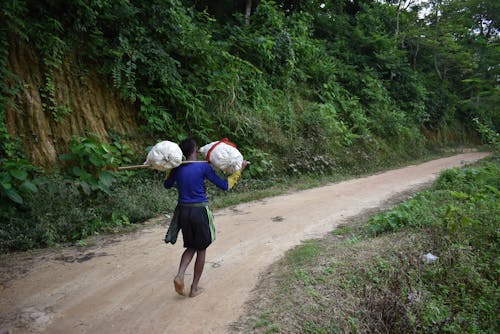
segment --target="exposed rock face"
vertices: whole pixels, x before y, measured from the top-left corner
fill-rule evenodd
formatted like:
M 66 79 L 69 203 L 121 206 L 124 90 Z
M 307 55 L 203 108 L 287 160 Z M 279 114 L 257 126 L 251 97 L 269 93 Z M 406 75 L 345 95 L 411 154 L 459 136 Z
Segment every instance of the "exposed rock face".
M 42 60 L 31 48 L 13 42 L 9 51 L 9 70 L 16 74 L 22 84 L 22 91 L 17 97 L 15 103 L 16 108 L 8 107 L 6 115 L 7 128 L 13 137 L 19 137 L 27 155 L 35 165 L 51 168 L 58 165 L 60 155 L 67 152 L 68 145 L 73 135 L 81 136 L 95 133 L 102 141 L 107 141 L 111 134 L 121 136 L 129 141 L 137 141 L 139 135 L 138 126 L 137 111 L 133 104 L 123 100 L 97 76 L 87 73 L 78 73 L 71 67 L 71 61 L 68 61 L 53 75 L 55 106 L 63 106 L 70 112 L 57 121 L 47 105 L 50 105 L 46 92 L 44 95 L 45 83 Z

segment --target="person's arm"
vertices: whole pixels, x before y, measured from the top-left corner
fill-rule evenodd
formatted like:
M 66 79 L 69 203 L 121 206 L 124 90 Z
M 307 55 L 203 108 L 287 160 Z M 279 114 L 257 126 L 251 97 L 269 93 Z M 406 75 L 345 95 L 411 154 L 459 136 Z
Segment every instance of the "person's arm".
M 167 178 L 164 181 L 164 187 L 168 189 L 174 186 L 175 182 L 175 178 L 176 170 L 175 168 L 171 170 L 170 171 Z
M 227 180 L 224 180 L 217 176 L 211 167 L 207 170 L 207 172 L 206 177 L 213 183 L 220 188 L 224 190 L 229 190 L 233 188 L 233 187 L 238 181 L 241 176 L 242 171 L 246 168 L 247 164 L 248 164 L 247 161 L 243 161 L 241 170 L 236 171 L 227 178 Z
M 215 172 L 212 167 L 207 164 L 207 167 L 205 171 L 205 177 L 211 182 L 219 188 L 223 190 L 228 190 L 228 180 L 225 180 L 219 177 Z

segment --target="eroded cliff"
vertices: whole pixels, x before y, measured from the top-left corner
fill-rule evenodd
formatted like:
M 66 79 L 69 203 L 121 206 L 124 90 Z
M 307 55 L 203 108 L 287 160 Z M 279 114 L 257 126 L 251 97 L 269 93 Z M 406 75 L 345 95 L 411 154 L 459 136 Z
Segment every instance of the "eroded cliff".
M 94 134 L 104 141 L 108 141 L 112 138 L 117 137 L 127 141 L 136 143 L 141 141 L 136 106 L 132 103 L 121 99 L 115 91 L 100 78 L 91 72 L 79 70 L 71 59 L 67 59 L 64 63 L 52 76 L 53 88 L 51 96 L 47 93 L 46 79 L 44 75 L 44 65 L 37 53 L 21 42 L 10 43 L 9 58 L 9 70 L 17 76 L 21 85 L 20 93 L 16 97 L 14 103 L 7 107 L 6 118 L 6 123 L 8 130 L 13 137 L 19 139 L 27 155 L 35 165 L 51 168 L 58 165 L 60 155 L 68 150 L 68 144 L 73 136 L 80 136 Z M 54 115 L 53 110 L 57 107 L 65 111 L 62 115 Z

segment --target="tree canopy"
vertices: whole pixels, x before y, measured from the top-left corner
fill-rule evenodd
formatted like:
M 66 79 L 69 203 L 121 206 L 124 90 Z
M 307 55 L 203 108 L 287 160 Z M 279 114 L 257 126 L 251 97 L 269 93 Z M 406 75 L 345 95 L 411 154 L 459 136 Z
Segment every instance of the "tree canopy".
M 497 132 L 499 128 L 498 95 L 499 47 L 499 2 L 488 0 L 433 0 L 417 3 L 410 0 L 372 1 L 367 0 L 295 1 L 270 1 L 138 0 L 116 1 L 103 0 L 66 2 L 9 0 L 2 7 L 0 41 L 4 47 L 0 59 L 2 69 L 1 104 L 3 116 L 8 97 L 16 94 L 5 83 L 10 74 L 7 69 L 9 44 L 18 39 L 33 46 L 44 60 L 46 85 L 51 86 L 51 73 L 72 54 L 84 67 L 96 69 L 123 97 L 138 105 L 138 112 L 150 134 L 157 137 L 194 135 L 202 141 L 224 136 L 236 137 L 244 146 L 278 154 L 285 151 L 292 137 L 302 147 L 326 154 L 371 137 L 387 140 L 397 137 L 403 142 L 414 143 L 421 129 L 437 129 L 457 121 L 468 126 L 476 118 Z M 0 133 L 8 140 L 9 136 L 2 124 Z M 4 156 L 8 150 L 3 143 Z

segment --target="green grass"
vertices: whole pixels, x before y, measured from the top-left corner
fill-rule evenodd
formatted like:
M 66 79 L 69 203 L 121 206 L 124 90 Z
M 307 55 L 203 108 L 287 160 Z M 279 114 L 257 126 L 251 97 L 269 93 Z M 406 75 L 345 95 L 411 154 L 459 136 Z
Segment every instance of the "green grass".
M 290 256 L 289 259 L 290 264 L 296 266 L 300 266 L 305 264 L 312 260 L 312 259 L 318 255 L 321 249 L 319 245 L 317 244 L 315 240 L 310 240 L 299 246 L 295 250 Z
M 309 241 L 287 253 L 285 257 L 275 264 L 259 285 L 254 298 L 250 301 L 251 311 L 237 323 L 244 333 L 263 333 L 260 329 L 249 326 L 248 318 L 254 313 L 266 314 L 266 320 L 278 328 L 280 333 L 498 333 L 500 329 L 498 314 L 500 303 L 498 283 L 500 270 L 499 252 L 500 200 L 500 165 L 498 157 L 474 167 L 448 170 L 442 173 L 432 188 L 387 211 L 337 229 L 323 239 Z M 422 256 L 429 252 L 439 257 L 435 263 L 424 263 Z

